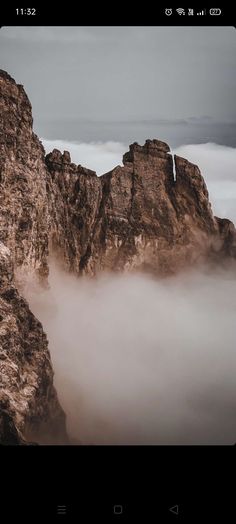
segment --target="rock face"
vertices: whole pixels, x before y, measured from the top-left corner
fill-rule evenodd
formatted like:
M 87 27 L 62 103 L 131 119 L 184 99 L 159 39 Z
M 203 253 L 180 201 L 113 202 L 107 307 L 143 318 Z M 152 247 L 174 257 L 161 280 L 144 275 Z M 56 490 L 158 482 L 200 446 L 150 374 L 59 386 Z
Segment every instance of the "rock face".
M 47 257 L 48 253 L 48 220 L 46 186 L 46 174 L 43 148 L 40 142 L 32 130 L 32 115 L 30 102 L 22 86 L 17 84 L 6 72 L 0 71 L 0 112 L 1 116 L 0 137 L 0 240 L 10 248 L 15 270 L 20 269 L 23 276 L 24 271 L 34 273 L 41 280 L 47 277 L 48 271 Z
M 0 159 L 0 442 L 6 444 L 20 444 L 32 439 L 42 442 L 66 442 L 65 419 L 64 413 L 59 404 L 53 384 L 53 373 L 46 336 L 40 323 L 31 312 L 27 303 L 16 288 L 16 282 L 23 288 L 24 275 L 30 275 L 45 284 L 48 273 L 48 205 L 46 189 L 46 171 L 42 146 L 32 130 L 31 106 L 22 86 L 18 85 L 6 72 L 0 71 L 0 102 L 1 116 L 0 139 L 1 150 Z
M 171 274 L 194 264 L 234 255 L 236 234 L 233 224 L 229 221 L 223 227 L 222 220 L 214 217 L 208 197 L 208 192 L 203 178 L 197 166 L 180 157 L 175 157 L 176 181 L 173 175 L 173 160 L 168 145 L 157 140 L 147 140 L 143 147 L 134 142 L 123 158 L 124 167 L 118 166 L 110 172 L 98 178 L 95 173 L 70 163 L 69 153 L 61 154 L 57 149 L 45 157 L 49 175 L 48 182 L 50 203 L 51 229 L 50 235 L 52 250 L 60 253 L 66 268 L 78 274 L 94 275 L 103 270 L 121 271 L 126 270 L 150 271 L 160 276 Z
M 77 166 L 71 163 L 69 153 L 65 151 L 63 155 L 55 149 L 53 152 L 46 156 L 46 163 L 48 170 L 48 191 L 50 222 L 49 238 L 50 244 L 50 251 L 57 254 L 64 262 L 65 268 L 78 274 L 81 274 L 81 262 L 86 254 L 96 224 L 102 197 L 102 188 L 101 179 L 92 171 L 81 166 Z
M 236 230 L 233 223 L 230 220 L 217 217 L 215 217 L 218 227 L 219 232 L 219 236 L 221 240 L 221 244 L 219 249 L 214 251 L 221 257 L 223 252 L 225 257 L 234 260 L 236 257 Z
M 19 293 L 14 284 L 13 263 L 11 259 L 9 249 L 0 243 L 0 357 L 0 443 L 5 444 L 20 444 L 35 439 L 41 442 L 65 443 L 67 439 L 65 429 L 65 416 L 59 404 L 53 384 L 53 374 L 46 336 L 40 323 L 31 312 L 27 303 Z
M 57 442 L 66 442 L 65 417 L 59 404 L 53 384 L 53 374 L 46 336 L 40 323 L 31 312 L 24 297 L 24 279 L 34 278 L 43 285 L 47 285 L 49 251 L 59 259 L 67 270 L 79 275 L 95 275 L 101 271 L 148 271 L 160 276 L 172 274 L 194 264 L 207 261 L 217 263 L 236 257 L 236 232 L 233 224 L 227 219 L 220 219 L 213 216 L 206 186 L 198 167 L 179 157 L 175 157 L 176 179 L 173 175 L 173 159 L 167 144 L 157 140 L 147 140 L 143 146 L 134 143 L 124 155 L 122 164 L 99 178 L 93 171 L 71 163 L 69 152 L 55 150 L 46 157 L 41 143 L 33 132 L 31 106 L 23 87 L 19 85 L 4 71 L 0 71 L 1 116 L 0 139 L 1 150 L 0 159 L 0 412 L 0 443 L 23 444 L 31 440 Z

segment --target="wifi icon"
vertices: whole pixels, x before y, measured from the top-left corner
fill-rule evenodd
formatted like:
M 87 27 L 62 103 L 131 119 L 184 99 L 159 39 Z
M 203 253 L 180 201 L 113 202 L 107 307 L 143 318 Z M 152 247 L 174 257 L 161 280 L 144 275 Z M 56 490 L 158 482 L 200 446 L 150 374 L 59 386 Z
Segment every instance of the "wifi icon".
M 185 15 L 185 9 L 181 8 L 177 8 L 176 11 L 178 14 L 179 15 Z

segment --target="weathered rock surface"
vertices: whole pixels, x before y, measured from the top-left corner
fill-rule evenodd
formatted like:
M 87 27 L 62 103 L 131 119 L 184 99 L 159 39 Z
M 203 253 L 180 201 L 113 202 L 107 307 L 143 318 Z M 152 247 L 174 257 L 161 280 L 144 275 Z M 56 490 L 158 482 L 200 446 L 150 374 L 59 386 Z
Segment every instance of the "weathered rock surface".
M 34 440 L 46 443 L 65 443 L 67 439 L 65 429 L 65 416 L 59 404 L 53 384 L 53 374 L 46 336 L 40 323 L 31 312 L 27 303 L 17 290 L 14 283 L 13 265 L 8 248 L 0 243 L 0 377 L 0 443 L 5 444 L 20 444 L 30 440 Z
M 51 240 L 52 250 L 60 253 L 66 267 L 78 274 L 94 275 L 103 270 L 121 271 L 126 270 L 150 271 L 160 276 L 171 274 L 194 264 L 210 260 L 219 260 L 226 256 L 234 256 L 236 237 L 235 228 L 229 220 L 224 228 L 221 220 L 213 216 L 205 182 L 197 166 L 180 157 L 175 157 L 176 181 L 173 176 L 173 162 L 168 145 L 157 140 L 147 140 L 143 147 L 134 142 L 123 158 L 124 167 L 118 166 L 110 172 L 98 178 L 95 173 L 70 163 L 69 153 L 61 154 L 57 149 L 45 157 L 49 175 L 49 190 L 51 225 Z
M 65 417 L 59 404 L 53 384 L 53 373 L 46 336 L 40 323 L 31 312 L 27 303 L 16 288 L 16 283 L 23 289 L 25 275 L 33 277 L 45 284 L 48 273 L 48 205 L 46 189 L 46 172 L 43 147 L 32 131 L 32 121 L 31 106 L 22 86 L 18 85 L 6 72 L 0 71 L 0 109 L 1 113 L 0 140 L 1 151 L 0 156 L 0 444 L 20 444 L 32 439 L 42 442 L 66 442 Z
M 0 135 L 0 389 L 0 443 L 19 444 L 31 440 L 57 442 L 66 440 L 64 414 L 59 404 L 53 384 L 53 374 L 46 336 L 40 323 L 32 314 L 26 301 L 22 296 L 24 292 L 24 279 L 37 279 L 42 285 L 47 285 L 49 251 L 61 261 L 66 269 L 78 275 L 95 275 L 101 271 L 148 271 L 160 276 L 170 275 L 200 262 L 221 263 L 225 260 L 236 260 L 236 233 L 233 223 L 226 219 L 220 219 L 213 216 L 205 182 L 197 166 L 180 157 L 175 157 L 176 181 L 173 176 L 173 161 L 168 145 L 158 140 L 147 140 L 143 147 L 135 142 L 124 155 L 122 164 L 99 178 L 93 171 L 71 163 L 69 152 L 55 150 L 45 157 L 42 145 L 32 129 L 31 105 L 22 86 L 17 84 L 6 72 L 0 71 L 1 118 Z
M 9 247 L 13 258 L 15 271 L 20 269 L 22 274 L 32 272 L 42 281 L 48 275 L 48 264 L 47 260 L 48 254 L 48 220 L 46 186 L 46 174 L 44 158 L 44 150 L 39 140 L 33 132 L 32 127 L 32 114 L 30 102 L 22 86 L 17 84 L 6 72 L 0 70 L 0 112 L 1 116 L 0 137 L 0 240 Z
M 48 191 L 50 224 L 49 237 L 50 247 L 50 251 L 60 257 L 64 264 L 65 268 L 78 274 L 81 274 L 81 262 L 86 255 L 96 224 L 102 197 L 102 188 L 101 179 L 92 171 L 71 163 L 69 153 L 65 151 L 63 155 L 57 150 L 46 156 L 46 163 L 48 170 Z

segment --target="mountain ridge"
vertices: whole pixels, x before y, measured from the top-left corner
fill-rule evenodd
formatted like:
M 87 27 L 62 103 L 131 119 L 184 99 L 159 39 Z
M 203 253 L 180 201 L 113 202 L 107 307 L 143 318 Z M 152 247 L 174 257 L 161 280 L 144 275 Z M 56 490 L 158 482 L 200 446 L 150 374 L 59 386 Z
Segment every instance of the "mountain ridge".
M 53 372 L 46 335 L 41 324 L 32 314 L 24 297 L 24 282 L 30 276 L 42 286 L 48 286 L 49 254 L 56 256 L 66 270 L 78 276 L 94 276 L 103 271 L 117 272 L 137 271 L 150 272 L 159 278 L 202 264 L 221 264 L 228 260 L 234 261 L 236 254 L 236 230 L 231 220 L 214 217 L 212 211 L 205 182 L 197 166 L 175 155 L 176 181 L 173 176 L 173 159 L 168 145 L 156 139 L 146 141 L 142 147 L 135 141 L 123 157 L 123 166 L 118 166 L 99 177 L 91 170 L 71 162 L 69 152 L 56 150 L 46 155 L 43 146 L 33 131 L 32 107 L 23 87 L 17 84 L 8 73 L 0 70 L 1 116 L 0 141 L 1 146 L 0 169 L 0 366 L 1 373 L 0 392 L 0 442 L 21 444 L 33 440 L 43 441 L 42 435 L 46 433 L 50 442 L 67 442 L 64 413 L 59 403 L 53 384 Z

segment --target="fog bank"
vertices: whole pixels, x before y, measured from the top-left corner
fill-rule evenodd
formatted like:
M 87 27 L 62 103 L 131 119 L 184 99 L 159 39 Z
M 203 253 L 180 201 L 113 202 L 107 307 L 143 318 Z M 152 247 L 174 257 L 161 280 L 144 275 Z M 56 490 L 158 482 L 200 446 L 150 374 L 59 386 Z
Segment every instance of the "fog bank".
M 70 437 L 83 444 L 233 444 L 236 440 L 236 391 L 235 384 L 236 362 L 235 342 L 236 286 L 235 276 L 223 272 L 212 275 L 194 272 L 160 281 L 141 275 L 104 276 L 93 280 L 79 279 L 64 273 L 53 264 L 50 273 L 51 290 L 34 293 L 27 291 L 31 307 L 41 321 L 48 336 L 55 374 L 55 383 L 61 403 L 67 415 L 67 424 Z

